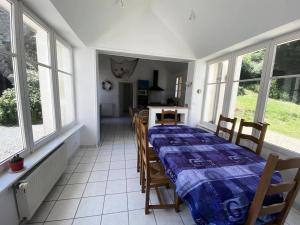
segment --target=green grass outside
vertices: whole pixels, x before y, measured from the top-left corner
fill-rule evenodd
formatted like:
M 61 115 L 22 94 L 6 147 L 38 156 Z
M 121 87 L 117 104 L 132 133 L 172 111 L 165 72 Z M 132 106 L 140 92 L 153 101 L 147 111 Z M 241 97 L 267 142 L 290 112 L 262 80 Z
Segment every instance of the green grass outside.
M 265 121 L 271 125 L 267 128 L 270 130 L 290 137 L 300 139 L 300 106 L 294 103 L 288 102 L 272 99 L 268 99 L 265 115 Z M 246 94 L 242 96 L 237 96 L 236 111 L 236 117 L 240 118 L 244 118 L 244 119 L 249 121 L 253 121 L 253 119 L 256 107 L 257 98 L 257 94 L 251 91 L 245 90 Z

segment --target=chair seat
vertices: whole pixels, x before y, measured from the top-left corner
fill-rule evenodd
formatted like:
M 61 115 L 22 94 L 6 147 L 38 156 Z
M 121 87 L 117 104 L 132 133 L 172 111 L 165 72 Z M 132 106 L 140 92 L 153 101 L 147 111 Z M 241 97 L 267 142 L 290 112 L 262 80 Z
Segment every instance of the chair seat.
M 159 162 L 152 162 L 154 163 L 150 163 L 150 171 L 151 185 L 159 184 L 160 185 L 169 184 L 169 180 L 167 176 L 165 175 L 165 171 L 161 163 Z

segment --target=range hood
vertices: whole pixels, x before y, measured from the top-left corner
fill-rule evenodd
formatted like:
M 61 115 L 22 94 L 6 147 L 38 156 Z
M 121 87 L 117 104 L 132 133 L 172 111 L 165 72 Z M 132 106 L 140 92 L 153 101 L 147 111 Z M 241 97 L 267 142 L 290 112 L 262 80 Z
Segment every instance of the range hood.
M 158 86 L 158 75 L 159 71 L 158 70 L 154 70 L 153 73 L 153 83 L 151 87 L 150 86 L 149 91 L 164 91 L 164 89 L 162 89 L 162 88 Z

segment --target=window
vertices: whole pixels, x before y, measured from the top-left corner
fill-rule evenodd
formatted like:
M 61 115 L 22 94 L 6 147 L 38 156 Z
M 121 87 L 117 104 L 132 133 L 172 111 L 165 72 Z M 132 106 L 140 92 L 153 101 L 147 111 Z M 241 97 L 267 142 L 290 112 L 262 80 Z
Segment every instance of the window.
M 52 78 L 52 69 L 50 65 L 49 48 L 49 33 L 42 27 L 26 15 L 24 13 L 23 18 L 24 44 L 26 64 L 27 83 L 29 98 L 33 136 L 34 142 L 35 142 L 47 136 L 56 130 L 55 121 L 53 89 Z
M 0 0 L 0 142 L 1 148 L 0 155 L 0 162 L 1 162 L 11 156 L 24 149 L 22 130 L 20 122 L 20 114 L 19 106 L 20 106 L 18 90 L 18 76 L 16 68 L 16 52 L 13 43 L 14 33 L 12 24 L 12 5 L 8 1 Z
M 226 84 L 228 68 L 228 60 L 227 60 L 209 65 L 209 71 L 207 80 L 206 93 L 204 117 L 204 121 L 209 123 L 216 124 L 218 121 L 219 116 L 222 112 L 225 93 Z
M 60 117 L 59 98 L 61 104 L 62 124 L 69 124 L 75 120 L 74 107 L 71 50 L 64 45 L 58 46 L 58 55 L 57 64 L 50 61 L 55 57 L 55 51 L 51 50 L 56 47 L 51 45 L 54 41 L 54 31 L 47 26 L 22 5 L 22 1 L 18 1 L 0 0 L 0 166 L 2 170 L 2 164 L 14 155 L 18 153 L 25 155 L 32 152 L 53 138 L 55 133 L 61 128 L 59 125 Z M 22 30 L 24 33 L 16 32 Z M 19 22 L 15 22 L 15 17 Z
M 75 119 L 74 104 L 73 83 L 72 66 L 72 54 L 70 48 L 69 48 L 64 45 L 59 41 L 56 41 L 57 56 L 58 72 L 59 93 L 60 105 L 61 119 L 61 123 L 62 127 L 72 123 Z
M 177 77 L 176 78 L 175 93 L 175 98 L 181 98 L 182 94 L 182 81 L 183 83 L 182 78 L 183 77 L 179 76 Z
M 299 145 L 300 147 L 300 40 L 290 42 L 276 45 L 276 55 L 272 75 L 269 81 L 270 83 L 270 87 L 265 112 L 265 121 L 270 124 L 269 129 L 266 136 L 266 140 L 271 143 L 277 145 L 296 151 L 300 152 Z
M 265 53 L 265 49 L 253 52 L 242 55 L 237 57 L 235 68 L 235 72 L 233 81 L 230 109 L 229 113 L 232 117 L 242 118 L 248 121 L 253 121 L 255 118 L 256 109 L 257 105 L 257 101 L 260 89 L 260 85 L 263 65 Z M 237 123 L 236 130 L 238 130 L 239 126 Z
M 235 52 L 226 56 L 230 59 L 225 67 L 224 62 L 220 62 L 208 64 L 208 69 L 205 99 L 203 107 L 204 109 L 201 122 L 205 126 L 212 128 L 211 124 L 215 124 L 218 117 L 222 110 L 225 115 L 231 117 L 238 117 L 238 123 L 242 118 L 248 121 L 265 122 L 269 124 L 265 139 L 266 143 L 300 153 L 300 46 L 300 32 L 295 32 L 260 44 L 243 50 L 242 53 Z M 226 82 L 227 67 L 234 68 L 233 72 L 228 75 L 228 84 Z M 254 131 L 245 129 L 248 134 Z M 237 131 L 240 124 L 236 124 Z M 222 72 L 224 66 L 226 71 Z

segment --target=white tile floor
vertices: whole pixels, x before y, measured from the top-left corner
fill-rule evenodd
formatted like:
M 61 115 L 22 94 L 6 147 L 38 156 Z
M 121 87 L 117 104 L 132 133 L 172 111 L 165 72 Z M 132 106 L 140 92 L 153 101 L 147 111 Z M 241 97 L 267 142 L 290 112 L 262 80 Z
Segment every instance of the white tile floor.
M 138 225 L 190 225 L 194 224 L 193 220 L 187 207 L 181 205 L 181 210 L 178 214 L 171 210 L 154 210 L 148 215 L 144 214 L 145 195 L 140 193 L 139 176 L 136 170 L 136 153 L 135 138 L 128 119 L 121 118 L 117 119 L 106 119 L 102 120 L 102 146 L 98 149 L 81 149 L 69 162 L 68 168 L 62 176 L 30 222 L 39 225 Z M 290 214 L 286 224 L 291 225 L 295 225 L 300 224 L 300 213 L 293 209 Z M 169 202 L 172 195 L 172 190 L 164 192 L 164 198 Z M 151 192 L 150 200 L 153 204 L 157 202 L 155 192 Z

